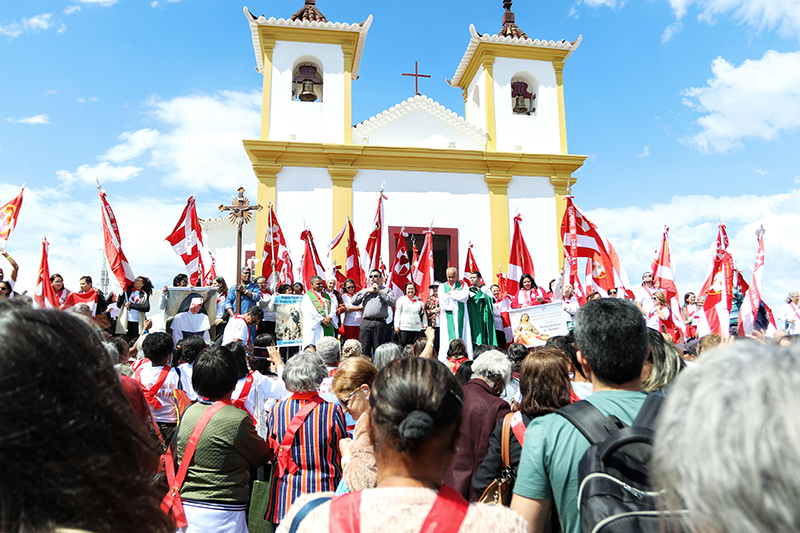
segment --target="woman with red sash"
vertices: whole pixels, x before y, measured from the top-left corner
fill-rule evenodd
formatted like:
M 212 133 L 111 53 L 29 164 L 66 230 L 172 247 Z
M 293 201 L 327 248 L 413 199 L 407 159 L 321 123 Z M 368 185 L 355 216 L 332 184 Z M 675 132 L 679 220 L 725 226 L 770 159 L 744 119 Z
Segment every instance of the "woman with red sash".
M 292 392 L 292 396 L 277 403 L 267 418 L 267 431 L 269 440 L 276 455 L 274 476 L 270 488 L 270 495 L 265 518 L 272 523 L 281 523 L 290 506 L 302 494 L 335 490 L 342 477 L 339 441 L 347 436 L 345 416 L 340 405 L 323 401 L 317 392 L 321 383 L 329 374 L 319 356 L 311 352 L 302 352 L 288 360 L 284 367 L 283 378 L 287 390 Z
M 522 517 L 506 508 L 478 503 L 469 504 L 454 490 L 442 484 L 442 480 L 457 447 L 463 399 L 461 387 L 447 367 L 435 360 L 419 358 L 407 358 L 393 361 L 380 372 L 373 383 L 369 411 L 370 430 L 377 466 L 377 487 L 334 497 L 330 494 L 310 494 L 298 498 L 276 532 L 285 533 L 291 529 L 299 533 L 338 532 L 449 533 L 527 532 L 527 524 Z
M 511 303 L 512 308 L 518 308 L 538 305 L 552 302 L 552 295 L 537 285 L 533 277 L 529 274 L 525 272 L 520 279 L 519 286 L 519 290 L 516 296 Z

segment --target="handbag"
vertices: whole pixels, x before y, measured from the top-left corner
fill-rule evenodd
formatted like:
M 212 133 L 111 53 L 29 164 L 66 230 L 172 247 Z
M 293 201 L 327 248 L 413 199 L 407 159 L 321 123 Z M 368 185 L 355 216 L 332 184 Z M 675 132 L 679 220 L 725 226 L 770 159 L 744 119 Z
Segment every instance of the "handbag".
M 481 496 L 478 501 L 482 503 L 509 506 L 513 495 L 512 491 L 515 477 L 510 466 L 510 443 L 511 421 L 512 413 L 508 413 L 503 420 L 501 439 L 501 452 L 502 466 L 500 476 L 492 481 Z

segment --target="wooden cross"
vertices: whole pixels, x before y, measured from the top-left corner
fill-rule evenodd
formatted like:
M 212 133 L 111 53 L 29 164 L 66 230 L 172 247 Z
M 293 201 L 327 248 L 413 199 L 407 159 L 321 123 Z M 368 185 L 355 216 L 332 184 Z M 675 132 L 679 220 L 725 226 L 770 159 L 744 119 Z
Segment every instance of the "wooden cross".
M 421 93 L 419 92 L 418 85 L 418 81 L 420 77 L 424 77 L 429 78 L 432 76 L 428 75 L 423 75 L 418 73 L 418 62 L 415 61 L 415 73 L 411 74 L 412 73 L 402 73 L 402 75 L 407 76 L 411 76 L 415 77 L 415 91 L 416 95 L 420 95 Z
M 239 186 L 238 191 L 238 196 L 233 199 L 232 204 L 228 206 L 222 205 L 218 206 L 220 211 L 230 211 L 229 217 L 232 223 L 238 224 L 237 233 L 237 276 L 239 276 L 237 283 L 240 281 L 242 256 L 242 230 L 244 223 L 249 222 L 251 216 L 251 211 L 260 211 L 263 207 L 259 205 L 253 206 L 249 204 L 249 199 L 243 196 L 244 188 Z M 237 290 L 236 295 L 236 313 L 240 315 L 241 311 L 240 293 Z

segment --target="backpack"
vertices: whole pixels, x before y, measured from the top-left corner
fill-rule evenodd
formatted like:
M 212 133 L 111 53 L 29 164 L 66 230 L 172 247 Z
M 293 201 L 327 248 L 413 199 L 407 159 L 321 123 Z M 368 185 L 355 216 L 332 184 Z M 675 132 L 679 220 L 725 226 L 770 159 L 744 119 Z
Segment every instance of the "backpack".
M 648 395 L 632 426 L 628 426 L 613 415 L 606 416 L 594 406 L 585 400 L 567 405 L 556 412 L 571 422 L 590 442 L 590 448 L 586 451 L 579 464 L 579 474 L 580 486 L 578 496 L 582 533 L 601 533 L 658 531 L 663 512 L 659 511 L 656 499 L 660 492 L 651 490 L 648 467 L 651 456 L 655 424 L 664 397 L 657 393 Z

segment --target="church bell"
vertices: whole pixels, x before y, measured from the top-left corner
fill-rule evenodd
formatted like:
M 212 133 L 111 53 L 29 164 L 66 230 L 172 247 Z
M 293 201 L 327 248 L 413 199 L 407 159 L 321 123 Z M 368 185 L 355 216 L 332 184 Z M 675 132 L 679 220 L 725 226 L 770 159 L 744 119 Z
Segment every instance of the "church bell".
M 312 80 L 307 79 L 302 82 L 302 91 L 299 95 L 299 100 L 306 102 L 312 102 L 316 100 L 317 96 L 314 90 L 314 84 Z
M 526 104 L 525 97 L 522 95 L 517 95 L 515 98 L 515 104 L 512 111 L 517 114 L 528 114 L 528 108 Z M 302 100 L 302 94 L 301 97 Z

